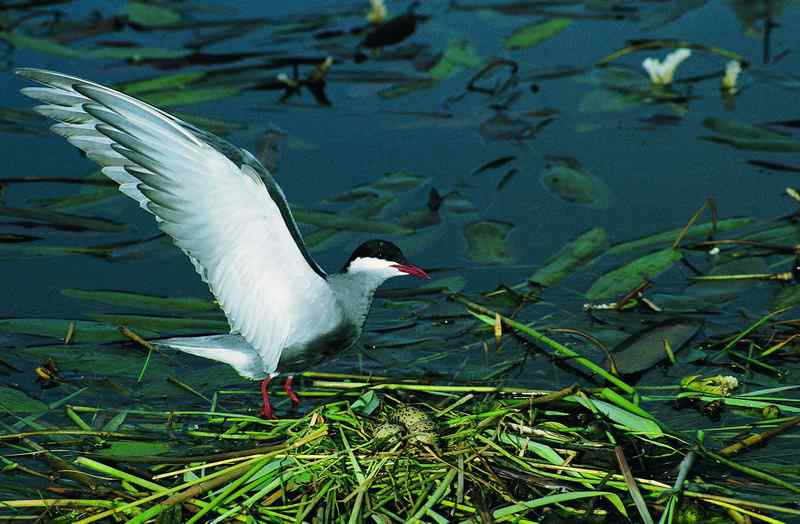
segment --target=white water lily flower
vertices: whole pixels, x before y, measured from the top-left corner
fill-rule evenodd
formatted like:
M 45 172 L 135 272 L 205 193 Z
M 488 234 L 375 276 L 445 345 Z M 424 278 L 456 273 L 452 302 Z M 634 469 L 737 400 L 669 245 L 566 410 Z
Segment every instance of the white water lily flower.
M 649 74 L 651 82 L 656 85 L 668 85 L 672 83 L 675 71 L 679 64 L 691 56 L 691 50 L 686 48 L 680 48 L 667 55 L 663 62 L 653 58 L 648 58 L 644 60 L 642 64 L 644 68 Z
M 368 21 L 373 24 L 382 24 L 389 14 L 383 0 L 370 0 L 371 7 L 369 11 L 366 15 Z
M 725 73 L 721 82 L 723 90 L 730 93 L 735 93 L 737 90 L 737 79 L 742 70 L 741 64 L 735 60 L 731 60 L 726 65 Z

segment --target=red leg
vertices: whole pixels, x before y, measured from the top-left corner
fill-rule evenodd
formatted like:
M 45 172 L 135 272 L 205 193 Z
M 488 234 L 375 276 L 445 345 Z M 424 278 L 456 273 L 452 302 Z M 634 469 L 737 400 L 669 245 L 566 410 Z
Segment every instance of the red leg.
M 284 384 L 284 390 L 289 397 L 293 405 L 296 406 L 300 403 L 300 400 L 294 392 L 292 388 L 293 379 L 293 375 L 289 375 Z
M 270 402 L 269 397 L 268 386 L 272 378 L 273 377 L 269 376 L 261 381 L 260 386 L 263 402 L 263 406 L 260 415 L 261 418 L 270 419 L 277 419 L 273 413 Z

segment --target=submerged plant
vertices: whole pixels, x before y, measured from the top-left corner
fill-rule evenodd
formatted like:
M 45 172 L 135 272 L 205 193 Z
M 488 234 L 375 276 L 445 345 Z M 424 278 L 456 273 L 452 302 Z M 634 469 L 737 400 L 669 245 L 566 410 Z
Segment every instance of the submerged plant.
M 666 56 L 663 62 L 655 58 L 649 57 L 644 60 L 642 65 L 649 75 L 651 82 L 656 85 L 668 85 L 672 83 L 675 71 L 682 62 L 691 56 L 691 50 L 687 48 L 679 48 Z

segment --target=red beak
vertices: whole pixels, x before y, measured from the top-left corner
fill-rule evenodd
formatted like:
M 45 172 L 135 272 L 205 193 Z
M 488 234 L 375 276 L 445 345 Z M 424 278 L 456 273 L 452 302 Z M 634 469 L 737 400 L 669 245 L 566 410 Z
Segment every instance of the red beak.
M 427 279 L 431 278 L 425 271 L 418 267 L 414 265 L 410 264 L 395 264 L 391 267 L 393 267 L 404 273 L 420 278 Z

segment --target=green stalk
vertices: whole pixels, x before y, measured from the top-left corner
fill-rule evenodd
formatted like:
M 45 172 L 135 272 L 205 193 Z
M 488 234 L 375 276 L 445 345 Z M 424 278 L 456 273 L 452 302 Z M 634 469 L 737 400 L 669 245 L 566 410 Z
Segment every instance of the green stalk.
M 615 385 L 628 394 L 633 394 L 635 389 L 617 377 L 578 353 L 548 337 L 528 326 L 503 316 L 496 312 L 472 302 L 457 294 L 448 294 L 448 297 L 467 306 L 475 317 L 489 325 L 495 325 L 495 318 L 499 318 L 504 325 L 527 335 L 536 341 L 554 350 L 563 357 L 571 359 Z

